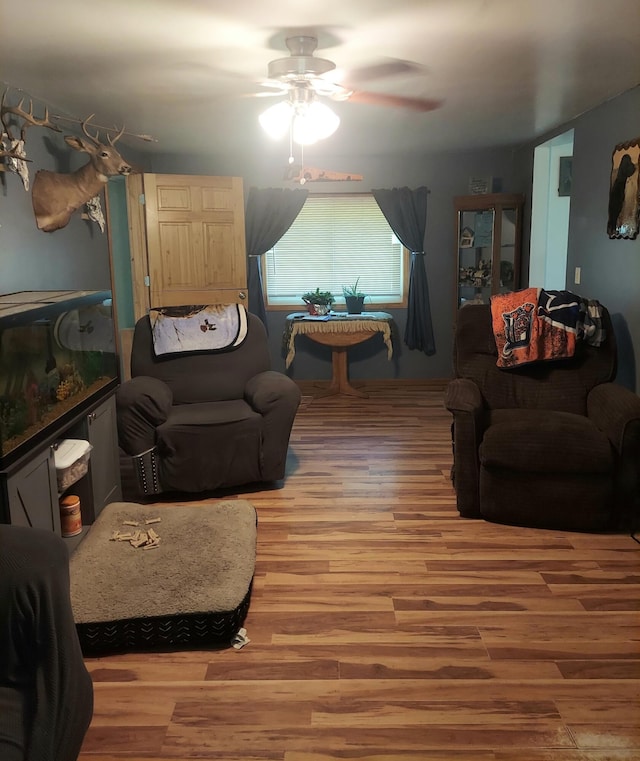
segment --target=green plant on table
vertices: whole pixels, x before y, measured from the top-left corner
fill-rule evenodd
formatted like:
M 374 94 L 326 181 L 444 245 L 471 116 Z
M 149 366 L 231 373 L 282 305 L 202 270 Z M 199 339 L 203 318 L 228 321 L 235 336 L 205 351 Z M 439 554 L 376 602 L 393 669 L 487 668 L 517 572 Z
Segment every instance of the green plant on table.
M 316 290 L 307 292 L 300 297 L 305 303 L 329 306 L 334 303 L 335 299 L 330 291 L 321 291 L 317 287 Z
M 352 286 L 342 286 L 343 294 L 345 298 L 350 297 L 361 298 L 365 298 L 366 294 L 358 289 L 359 277 Z

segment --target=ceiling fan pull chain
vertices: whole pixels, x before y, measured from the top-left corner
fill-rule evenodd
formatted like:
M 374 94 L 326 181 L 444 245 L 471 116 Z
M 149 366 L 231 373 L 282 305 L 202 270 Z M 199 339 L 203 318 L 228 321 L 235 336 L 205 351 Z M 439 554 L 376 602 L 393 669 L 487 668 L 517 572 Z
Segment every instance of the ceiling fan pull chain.
M 289 128 L 289 157 L 288 162 L 291 166 L 294 162 L 293 149 L 293 121 L 294 117 L 292 116 L 290 121 Z

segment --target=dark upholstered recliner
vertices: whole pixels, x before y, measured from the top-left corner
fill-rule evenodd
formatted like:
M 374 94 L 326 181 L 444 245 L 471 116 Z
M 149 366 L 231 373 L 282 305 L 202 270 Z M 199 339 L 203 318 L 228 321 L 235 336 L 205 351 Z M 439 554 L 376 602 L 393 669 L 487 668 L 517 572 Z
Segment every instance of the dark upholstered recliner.
M 146 315 L 136 323 L 132 345 L 131 378 L 120 386 L 116 394 L 118 430 L 123 489 L 128 498 L 168 491 L 201 492 L 257 482 L 270 482 L 283 479 L 291 429 L 301 396 L 298 386 L 285 374 L 271 370 L 266 331 L 259 318 L 249 313 L 247 337 L 239 346 L 223 352 L 189 353 L 155 357 L 150 319 Z
M 444 404 L 453 414 L 454 467 L 452 472 L 460 516 L 523 526 L 589 531 L 627 528 L 637 517 L 640 504 L 640 396 L 612 382 L 616 367 L 616 345 L 609 314 L 604 308 L 603 323 L 608 338 L 598 349 L 581 341 L 573 358 L 500 369 L 495 365 L 498 357 L 493 331 L 490 306 L 469 304 L 458 310 L 454 352 L 454 379 L 448 385 Z

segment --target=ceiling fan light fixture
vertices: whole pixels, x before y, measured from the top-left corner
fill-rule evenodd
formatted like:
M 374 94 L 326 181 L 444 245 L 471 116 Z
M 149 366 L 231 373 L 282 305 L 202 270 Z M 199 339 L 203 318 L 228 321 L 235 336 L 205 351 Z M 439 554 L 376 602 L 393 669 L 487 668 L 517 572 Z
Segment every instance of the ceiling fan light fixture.
M 294 106 L 288 101 L 282 101 L 265 110 L 259 117 L 259 123 L 268 135 L 274 140 L 278 140 L 284 137 L 289 131 L 294 112 Z
M 309 145 L 328 137 L 336 131 L 340 123 L 340 119 L 337 114 L 325 104 L 314 100 L 310 102 L 299 102 L 283 101 L 268 108 L 259 117 L 259 123 L 268 135 L 275 140 L 283 138 L 286 134 L 291 133 L 294 142 L 303 145 Z
M 292 125 L 294 142 L 303 145 L 309 145 L 332 135 L 337 129 L 340 123 L 340 119 L 336 113 L 325 104 L 315 101 L 296 110 Z

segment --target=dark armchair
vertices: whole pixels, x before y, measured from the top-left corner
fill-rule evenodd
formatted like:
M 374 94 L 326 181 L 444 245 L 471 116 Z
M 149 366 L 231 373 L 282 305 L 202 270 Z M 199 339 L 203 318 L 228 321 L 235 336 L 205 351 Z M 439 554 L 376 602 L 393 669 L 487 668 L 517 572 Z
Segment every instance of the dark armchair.
M 460 516 L 510 524 L 555 529 L 591 531 L 626 528 L 637 518 L 640 501 L 640 396 L 613 382 L 616 369 L 616 346 L 609 313 L 603 309 L 603 323 L 608 339 L 598 348 L 584 344 L 571 359 L 533 363 L 510 369 L 498 369 L 490 306 L 469 304 L 459 310 L 455 334 L 454 375 L 446 390 L 445 405 L 453 414 L 454 465 L 452 472 Z
M 301 396 L 298 386 L 285 374 L 271 370 L 266 333 L 263 322 L 249 313 L 247 336 L 239 346 L 223 352 L 174 354 L 160 357 L 155 356 L 150 321 L 145 315 L 135 325 L 131 358 L 131 379 L 121 385 L 116 395 L 119 446 L 123 488 L 127 497 L 173 491 L 196 493 L 258 482 L 271 482 L 283 479 L 291 429 Z

